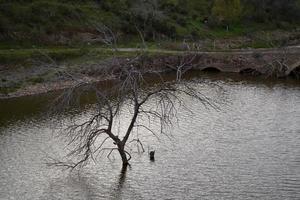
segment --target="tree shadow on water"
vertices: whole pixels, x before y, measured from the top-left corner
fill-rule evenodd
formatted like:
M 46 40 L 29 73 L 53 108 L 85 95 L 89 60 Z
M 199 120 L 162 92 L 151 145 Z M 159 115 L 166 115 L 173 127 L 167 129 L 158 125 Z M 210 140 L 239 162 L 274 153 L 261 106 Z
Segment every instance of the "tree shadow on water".
M 115 200 L 130 199 L 136 199 L 136 200 L 140 199 L 144 199 L 142 194 L 141 193 L 136 187 L 137 186 L 132 186 L 130 183 L 132 180 L 129 181 L 127 175 L 128 177 L 128 169 L 131 170 L 131 166 L 129 165 L 127 166 L 122 168 L 118 177 L 115 183 L 112 187 L 110 194 L 111 199 Z
M 112 199 L 119 200 L 117 199 L 122 199 L 122 195 L 124 187 L 124 184 L 126 180 L 127 170 L 128 170 L 128 166 L 123 166 L 120 172 L 118 179 L 116 183 L 116 185 L 114 185 L 111 193 Z

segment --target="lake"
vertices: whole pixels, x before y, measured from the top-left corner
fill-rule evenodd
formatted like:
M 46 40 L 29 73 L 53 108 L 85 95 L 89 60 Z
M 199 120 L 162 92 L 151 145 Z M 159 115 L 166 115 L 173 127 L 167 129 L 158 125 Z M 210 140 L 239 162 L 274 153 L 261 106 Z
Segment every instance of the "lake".
M 45 114 L 52 94 L 40 95 L 0 101 L 0 200 L 56 200 L 139 199 L 242 199 L 270 199 L 274 200 L 291 199 L 300 199 L 300 82 L 293 80 L 278 80 L 250 78 L 229 74 L 204 75 L 207 80 L 222 87 L 220 91 L 212 90 L 207 86 L 199 85 L 199 89 L 203 89 L 207 95 L 215 99 L 221 105 L 219 110 L 204 108 L 202 104 L 190 98 L 184 100 L 191 112 L 178 106 L 178 119 L 169 130 L 168 137 L 162 135 L 159 140 L 143 130 L 136 129 L 133 135 L 139 134 L 147 153 L 140 153 L 137 146 L 131 144 L 132 154 L 131 167 L 122 172 L 119 155 L 115 154 L 108 159 L 105 154 L 81 169 L 70 172 L 46 164 L 50 157 L 61 158 L 68 152 L 68 147 L 63 139 L 57 136 L 58 129 L 68 124 L 70 115 L 74 115 L 74 112 L 64 113 L 64 120 L 54 115 Z M 75 115 L 78 120 L 86 119 L 92 111 L 93 107 L 93 102 L 85 104 Z M 155 162 L 151 162 L 147 154 L 148 149 L 156 151 Z M 122 127 L 130 115 L 124 113 L 119 120 Z M 152 127 L 157 130 L 158 124 L 153 121 Z

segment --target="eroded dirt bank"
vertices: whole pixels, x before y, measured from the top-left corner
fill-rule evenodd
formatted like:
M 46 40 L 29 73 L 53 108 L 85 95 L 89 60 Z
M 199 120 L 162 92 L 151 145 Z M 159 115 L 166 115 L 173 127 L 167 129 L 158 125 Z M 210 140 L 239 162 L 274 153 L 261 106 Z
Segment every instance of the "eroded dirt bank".
M 29 67 L 11 68 L 2 66 L 0 69 L 0 98 L 2 99 L 37 94 L 68 88 L 75 82 L 66 78 L 60 74 L 63 71 L 76 74 L 86 82 L 95 82 L 102 81 L 101 75 L 104 69 L 110 71 L 110 75 L 107 79 L 112 79 L 118 72 L 118 68 L 124 65 L 134 65 L 155 72 L 163 72 L 193 69 L 194 70 L 230 72 L 253 75 L 254 76 L 271 76 L 280 78 L 290 76 L 300 79 L 300 47 L 287 47 L 289 48 L 275 49 L 241 50 L 237 50 L 222 52 L 177 51 L 155 50 L 150 50 L 142 54 L 138 49 L 119 49 L 119 51 L 136 53 L 137 56 L 110 58 L 96 62 L 81 64 L 68 65 L 51 63 Z M 25 84 L 19 84 L 17 80 L 30 80 Z

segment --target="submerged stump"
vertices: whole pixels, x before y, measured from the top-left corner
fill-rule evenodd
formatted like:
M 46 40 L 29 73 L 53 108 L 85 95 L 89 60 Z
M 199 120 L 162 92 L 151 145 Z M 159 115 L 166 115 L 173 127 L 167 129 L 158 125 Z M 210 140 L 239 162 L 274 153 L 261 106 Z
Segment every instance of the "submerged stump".
M 155 151 L 150 151 L 149 156 L 151 161 L 154 161 L 155 159 Z

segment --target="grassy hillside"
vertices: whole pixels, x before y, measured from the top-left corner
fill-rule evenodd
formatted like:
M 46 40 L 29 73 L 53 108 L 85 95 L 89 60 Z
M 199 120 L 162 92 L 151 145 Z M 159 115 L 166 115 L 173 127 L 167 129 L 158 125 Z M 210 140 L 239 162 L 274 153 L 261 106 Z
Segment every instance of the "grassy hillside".
M 272 3 L 280 0 L 270 1 L 266 0 L 267 4 L 265 5 L 260 4 L 261 10 L 255 8 L 257 1 L 253 0 L 225 0 L 148 0 L 0 0 L 0 48 L 5 49 L 13 47 L 28 47 L 45 45 L 50 46 L 66 45 L 71 46 L 76 46 L 82 44 L 103 44 L 102 37 L 104 27 L 111 29 L 117 35 L 119 42 L 128 43 L 126 42 L 137 40 L 139 31 L 149 41 L 167 40 L 169 39 L 173 40 L 185 38 L 199 39 L 208 38 L 227 38 L 250 34 L 259 30 L 287 29 L 289 30 L 294 29 L 299 26 L 300 18 L 300 7 L 299 0 L 291 0 L 283 5 L 279 5 Z M 290 9 L 288 13 L 284 13 L 286 9 Z

